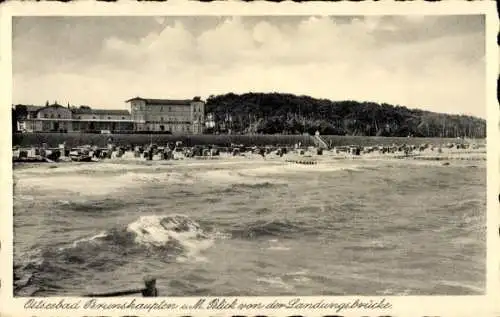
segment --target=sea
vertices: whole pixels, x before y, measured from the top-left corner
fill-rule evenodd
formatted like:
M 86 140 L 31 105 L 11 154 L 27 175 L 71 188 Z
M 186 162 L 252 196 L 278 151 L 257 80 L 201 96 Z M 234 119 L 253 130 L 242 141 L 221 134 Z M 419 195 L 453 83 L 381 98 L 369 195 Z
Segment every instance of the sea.
M 159 296 L 189 296 L 428 295 L 477 295 L 486 293 L 486 163 L 473 161 L 453 162 L 446 166 L 437 161 L 348 159 L 326 160 L 314 165 L 303 165 L 262 158 L 258 159 L 159 161 L 111 161 L 95 163 L 28 164 L 14 166 L 14 296 L 79 296 L 141 288 L 145 276 L 156 277 Z

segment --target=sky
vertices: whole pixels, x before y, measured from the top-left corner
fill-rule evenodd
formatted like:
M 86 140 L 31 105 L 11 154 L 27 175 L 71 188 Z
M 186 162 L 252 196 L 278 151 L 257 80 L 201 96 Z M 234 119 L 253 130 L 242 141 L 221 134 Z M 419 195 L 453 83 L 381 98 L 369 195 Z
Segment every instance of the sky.
M 13 22 L 13 103 L 44 105 L 45 101 L 112 109 L 123 109 L 127 107 L 126 100 L 132 97 L 186 99 L 199 96 L 205 99 L 212 95 L 228 93 L 265 92 L 280 92 L 336 100 L 374 101 L 439 112 L 473 115 L 486 118 L 485 77 L 485 18 L 479 15 L 447 16 L 241 16 L 135 17 L 14 17 Z

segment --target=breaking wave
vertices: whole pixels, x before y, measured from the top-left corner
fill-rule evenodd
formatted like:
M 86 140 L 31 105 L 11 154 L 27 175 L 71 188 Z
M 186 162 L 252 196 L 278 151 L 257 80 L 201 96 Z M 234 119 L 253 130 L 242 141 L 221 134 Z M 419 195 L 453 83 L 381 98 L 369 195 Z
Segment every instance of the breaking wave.
M 135 222 L 128 224 L 127 231 L 134 234 L 134 241 L 138 244 L 150 247 L 167 247 L 176 249 L 181 251 L 188 255 L 192 255 L 211 246 L 212 241 L 209 235 L 203 231 L 200 225 L 184 215 L 162 216 L 153 215 L 151 216 L 142 216 Z
M 292 222 L 288 220 L 275 220 L 269 221 L 259 220 L 248 224 L 244 224 L 237 227 L 231 231 L 232 236 L 241 238 L 246 239 L 250 239 L 262 237 L 290 237 L 298 233 L 307 233 L 308 228 L 307 224 L 298 222 Z
M 128 205 L 124 201 L 116 199 L 105 198 L 101 200 L 97 199 L 93 200 L 81 200 L 75 201 L 59 200 L 58 203 L 59 207 L 63 210 L 69 210 L 77 212 L 87 213 L 91 213 L 93 215 L 101 212 L 106 211 L 118 210 Z
M 31 174 L 19 175 L 15 177 L 15 188 L 21 187 L 25 192 L 35 190 L 52 195 L 55 193 L 77 193 L 81 195 L 86 195 L 102 197 L 118 192 L 128 188 L 138 188 L 146 184 L 193 184 L 193 180 L 185 174 L 181 173 L 163 170 L 163 171 L 148 172 L 140 171 L 128 171 L 122 174 L 117 174 L 116 170 L 106 174 L 102 174 L 76 173 L 72 175 L 67 175 L 67 173 L 52 174 L 48 175 L 42 174 Z
M 91 269 L 97 269 L 101 271 L 112 271 L 130 261 L 130 257 L 136 256 L 146 260 L 149 256 L 167 263 L 206 260 L 199 254 L 204 250 L 212 246 L 214 239 L 219 236 L 215 233 L 207 232 L 195 221 L 184 215 L 151 215 L 143 216 L 124 227 L 115 228 L 89 236 L 80 238 L 69 243 L 48 249 L 34 249 L 21 255 L 21 259 L 16 259 L 14 269 L 14 288 L 17 295 L 35 296 L 38 291 L 49 292 L 56 291 L 54 286 L 57 282 Z

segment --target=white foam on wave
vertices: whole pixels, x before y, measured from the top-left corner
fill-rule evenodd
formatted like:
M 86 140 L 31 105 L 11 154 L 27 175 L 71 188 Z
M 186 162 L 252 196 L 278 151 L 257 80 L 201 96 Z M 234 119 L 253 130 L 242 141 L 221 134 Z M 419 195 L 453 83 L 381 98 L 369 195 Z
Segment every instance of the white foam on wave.
M 192 179 L 186 177 L 186 175 L 180 173 L 167 171 L 155 173 L 145 173 L 129 172 L 125 174 L 116 177 L 122 182 L 129 185 L 140 183 L 167 183 L 171 184 L 173 183 L 188 184 L 192 184 L 194 183 Z
M 309 274 L 309 270 L 299 270 L 301 271 L 290 272 L 285 275 L 289 276 L 304 276 L 308 274 Z
M 40 248 L 36 248 L 34 249 L 28 250 L 24 252 L 22 252 L 20 257 L 15 259 L 15 261 L 16 265 L 19 261 L 19 264 L 23 267 L 29 264 L 34 264 L 32 265 L 38 266 L 42 265 L 44 261 L 42 249 Z
M 210 184 L 233 185 L 256 185 L 264 183 L 281 184 L 287 184 L 287 179 L 277 179 L 276 176 L 280 176 L 316 172 L 320 173 L 342 171 L 356 171 L 361 169 L 361 166 L 357 164 L 328 164 L 322 163 L 314 165 L 304 165 L 289 163 L 277 162 L 260 162 L 254 165 L 250 164 L 235 166 L 231 169 L 226 169 L 202 170 L 192 175 L 202 182 L 209 182 Z
M 101 233 L 88 237 L 80 239 L 77 240 L 72 243 L 72 246 L 75 247 L 79 244 L 83 242 L 93 242 L 98 239 L 107 237 L 107 233 L 105 232 L 101 232 Z
M 351 164 L 347 165 L 320 163 L 312 165 L 306 165 L 291 163 L 285 163 L 283 164 L 275 164 L 267 166 L 262 166 L 258 167 L 241 169 L 240 172 L 243 175 L 258 177 L 272 176 L 279 174 L 294 174 L 304 172 L 310 173 L 311 172 L 333 172 L 347 170 L 351 170 L 353 171 L 362 169 L 359 165 Z
M 86 174 L 61 174 L 38 176 L 30 175 L 18 176 L 16 180 L 17 181 L 16 188 L 23 190 L 28 189 L 35 189 L 44 191 L 50 193 L 71 192 L 83 195 L 100 196 L 105 196 L 124 189 L 139 187 L 145 184 L 166 183 L 188 184 L 193 182 L 182 174 L 178 173 L 165 171 L 156 173 L 149 172 L 145 173 L 131 171 L 123 174 L 108 175 L 96 174 L 92 175 Z
M 25 169 L 15 170 L 15 174 L 22 175 L 42 175 L 46 174 L 50 175 L 65 174 L 72 173 L 70 174 L 78 173 L 82 174 L 86 173 L 105 172 L 116 172 L 121 171 L 134 170 L 138 169 L 142 167 L 141 165 L 133 164 L 113 163 L 101 162 L 95 163 L 64 163 L 53 165 L 40 165 Z
M 257 282 L 263 283 L 268 285 L 268 286 L 286 289 L 288 290 L 293 289 L 293 286 L 288 284 L 280 277 L 274 277 L 271 276 L 267 277 L 263 277 L 257 278 Z
M 465 289 L 479 294 L 484 292 L 485 288 L 477 286 L 462 282 L 451 281 L 447 280 L 441 280 L 438 284 L 447 287 L 451 287 Z
M 246 178 L 240 175 L 235 171 L 233 170 L 212 170 L 208 171 L 204 171 L 200 173 L 197 174 L 198 177 L 206 180 L 227 183 L 233 183 L 246 180 L 244 179 Z
M 281 246 L 272 246 L 268 247 L 268 250 L 277 251 L 289 251 L 290 249 L 289 247 Z
M 231 170 L 220 170 L 204 171 L 195 175 L 199 180 L 213 184 L 230 185 L 256 185 L 268 182 L 271 183 L 278 183 L 275 179 L 269 178 L 268 179 L 254 175 L 247 175 L 243 174 L 244 170 L 240 169 L 235 169 Z
M 282 245 L 279 241 L 280 240 L 274 239 L 270 239 L 272 240 L 268 240 L 270 244 L 270 245 L 267 249 L 267 250 L 276 251 L 288 251 L 292 248 Z
M 299 271 L 287 273 L 284 275 L 288 278 L 290 278 L 295 282 L 304 284 L 312 280 L 306 275 L 309 275 L 309 271 L 307 270 L 302 270 L 300 271 Z
M 67 247 L 61 247 L 57 249 L 60 251 L 62 251 L 69 248 L 74 248 L 78 247 L 79 244 L 84 243 L 92 243 L 96 242 L 96 240 L 107 237 L 109 235 L 105 232 L 101 232 L 99 233 L 91 236 L 78 239 L 71 243 L 71 245 Z
M 182 215 L 171 215 L 167 216 L 151 215 L 140 217 L 138 220 L 128 225 L 127 231 L 135 234 L 135 242 L 142 245 L 157 247 L 164 247 L 172 243 L 178 244 L 182 247 L 184 254 L 178 258 L 181 261 L 186 258 L 193 259 L 202 259 L 199 255 L 200 252 L 212 246 L 213 240 L 206 234 L 203 231 L 198 224 L 187 217 Z
M 19 178 L 16 188 L 23 190 L 29 190 L 34 189 L 44 191 L 50 194 L 60 194 L 64 192 L 72 192 L 87 195 L 107 195 L 123 187 L 122 183 L 113 180 L 83 175 L 60 175 L 56 176 L 50 176 L 42 177 L 38 176 L 34 177 L 27 177 Z
M 36 197 L 32 195 L 22 194 L 15 194 L 13 197 L 14 200 L 25 201 L 35 201 L 36 199 Z
M 227 165 L 211 162 L 206 164 L 206 168 L 197 168 L 193 169 L 194 165 L 188 164 L 179 169 L 173 171 L 171 166 L 109 163 L 76 164 L 58 165 L 57 168 L 37 167 L 30 169 L 15 171 L 16 189 L 20 189 L 19 194 L 25 194 L 25 189 L 34 189 L 46 192 L 50 195 L 58 195 L 62 192 L 71 192 L 86 196 L 105 196 L 130 188 L 140 187 L 144 184 L 193 184 L 201 182 L 212 184 L 233 185 L 237 184 L 244 185 L 256 185 L 264 183 L 285 184 L 286 180 L 277 180 L 276 175 L 287 175 L 300 173 L 323 172 L 331 172 L 345 170 L 358 170 L 360 165 L 334 162 L 321 162 L 315 165 L 304 165 L 281 162 L 258 161 L 253 163 L 249 162 Z

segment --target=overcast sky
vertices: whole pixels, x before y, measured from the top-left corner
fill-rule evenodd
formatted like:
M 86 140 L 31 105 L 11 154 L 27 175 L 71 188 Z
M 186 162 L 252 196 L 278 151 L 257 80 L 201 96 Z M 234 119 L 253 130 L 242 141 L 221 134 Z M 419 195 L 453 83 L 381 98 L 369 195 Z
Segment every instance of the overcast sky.
M 486 118 L 485 91 L 485 22 L 483 16 L 314 17 L 223 17 L 31 17 L 13 18 L 13 103 L 44 104 L 46 100 L 96 107 L 116 109 L 126 108 L 125 100 L 135 96 L 154 98 L 189 98 L 227 93 L 264 92 L 280 92 L 309 95 L 318 98 L 383 102 L 440 112 L 470 114 Z

